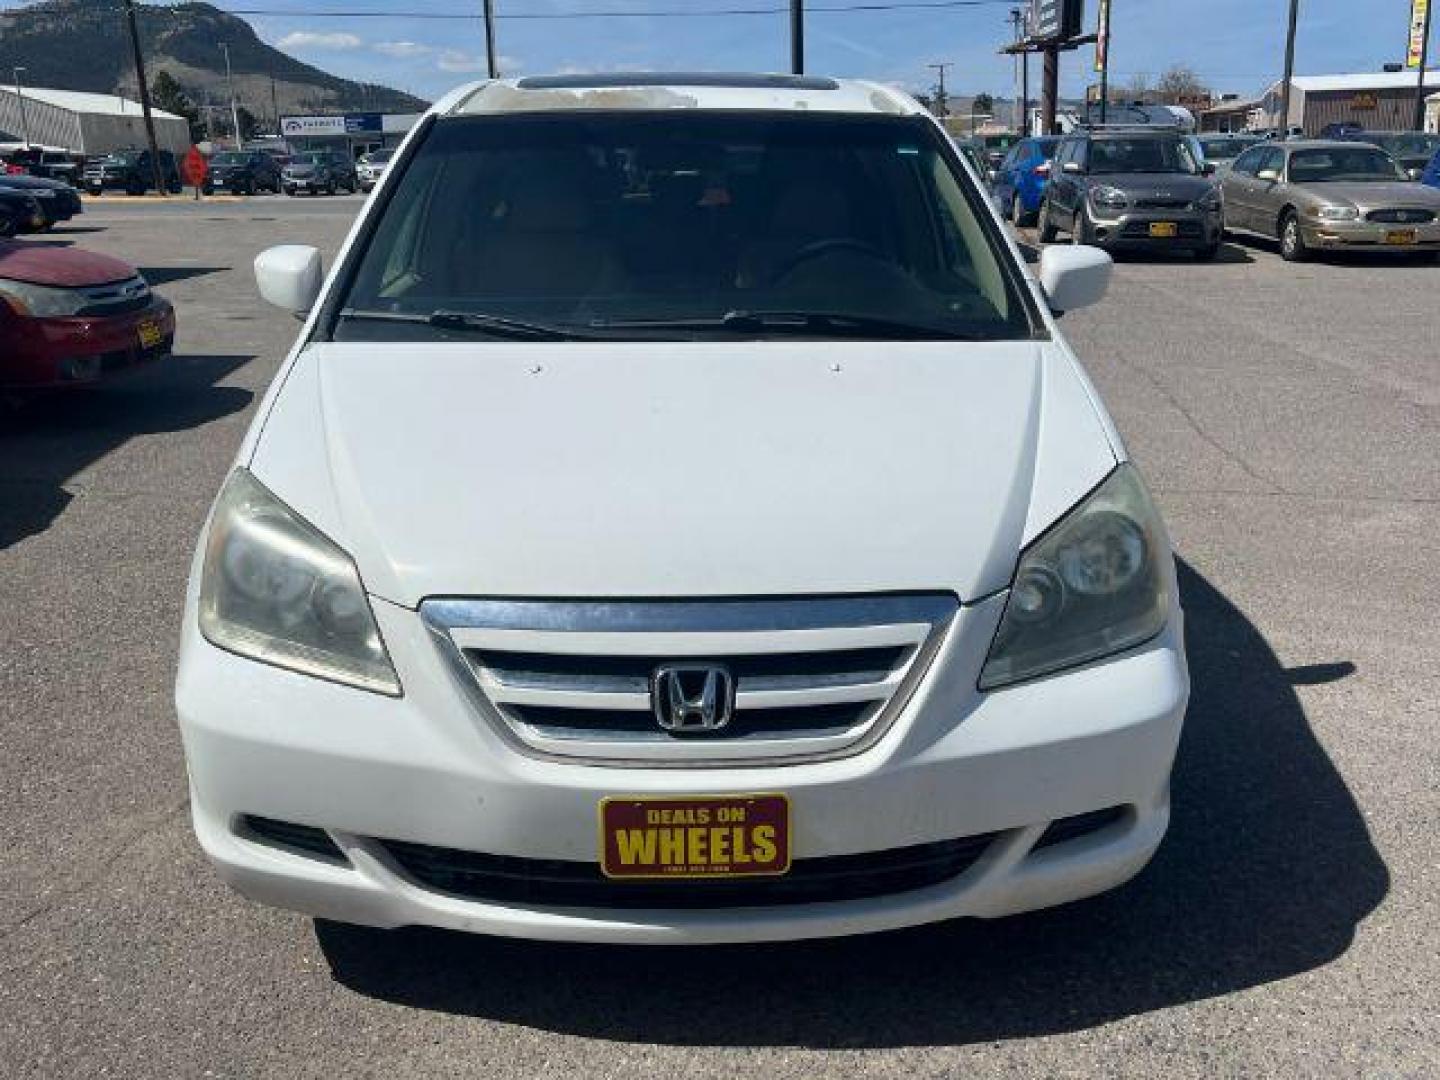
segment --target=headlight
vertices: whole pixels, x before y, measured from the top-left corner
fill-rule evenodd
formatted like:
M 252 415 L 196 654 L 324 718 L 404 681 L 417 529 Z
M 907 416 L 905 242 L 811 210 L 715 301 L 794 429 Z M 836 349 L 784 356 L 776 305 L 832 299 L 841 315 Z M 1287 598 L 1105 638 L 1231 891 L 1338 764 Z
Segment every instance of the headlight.
M 76 315 L 88 302 L 87 297 L 79 290 L 47 287 L 0 277 L 0 298 L 21 314 L 33 317 L 67 317 Z
M 1160 634 L 1169 617 L 1174 577 L 1173 559 L 1164 527 L 1140 478 L 1130 465 L 1122 465 L 1100 486 L 1022 554 L 1002 619 L 980 677 L 980 689 L 987 690 L 1068 668 L 1132 648 Z
M 1359 211 L 1356 207 L 1333 206 L 1323 206 L 1314 211 L 1314 215 L 1322 220 L 1335 221 L 1350 221 L 1359 219 Z
M 1107 209 L 1124 209 L 1130 204 L 1127 195 L 1119 189 L 1106 185 L 1101 185 L 1091 189 L 1091 199 L 1096 206 Z
M 1210 191 L 1197 201 L 1196 205 L 1200 210 L 1208 212 L 1219 212 L 1222 208 L 1222 197 L 1218 188 Z
M 205 554 L 199 598 L 199 622 L 202 633 L 212 644 L 244 656 L 302 673 L 397 697 L 402 691 L 356 569 L 348 555 L 280 501 L 243 468 L 234 471 L 217 501 Z

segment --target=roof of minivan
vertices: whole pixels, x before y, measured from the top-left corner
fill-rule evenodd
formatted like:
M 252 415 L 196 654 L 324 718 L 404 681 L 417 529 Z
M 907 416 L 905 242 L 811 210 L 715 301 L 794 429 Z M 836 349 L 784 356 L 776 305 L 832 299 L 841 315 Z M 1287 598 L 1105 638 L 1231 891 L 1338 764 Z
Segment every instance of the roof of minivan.
M 861 114 L 910 115 L 924 113 L 919 103 L 904 93 L 878 83 L 807 76 L 698 73 L 620 74 L 614 75 L 531 77 L 481 82 L 457 91 L 447 99 L 448 108 L 436 109 L 450 115 L 464 115 L 582 110 L 664 110 L 671 109 L 789 111 Z

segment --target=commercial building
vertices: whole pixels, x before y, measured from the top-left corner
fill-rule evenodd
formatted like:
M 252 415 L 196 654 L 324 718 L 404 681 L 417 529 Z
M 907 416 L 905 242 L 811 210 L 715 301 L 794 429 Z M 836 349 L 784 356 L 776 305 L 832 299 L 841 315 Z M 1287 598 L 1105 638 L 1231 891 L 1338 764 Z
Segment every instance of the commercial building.
M 1289 123 L 1281 125 L 1282 84 L 1278 81 L 1267 90 L 1256 113 L 1252 128 L 1300 127 L 1308 137 L 1319 136 L 1328 125 L 1344 123 L 1358 124 L 1367 130 L 1388 131 L 1413 129 L 1415 119 L 1415 104 L 1418 78 L 1415 72 L 1386 73 L 1382 72 L 1327 76 L 1301 76 L 1293 79 Z M 1428 73 L 1425 84 L 1427 91 L 1440 90 L 1440 71 Z
M 421 113 L 391 114 L 371 112 L 282 117 L 280 135 L 294 150 L 344 150 L 352 156 L 385 147 L 398 145 L 403 137 L 420 119 Z
M 116 95 L 0 85 L 0 142 L 27 142 L 87 156 L 103 155 L 120 149 L 144 147 L 147 141 L 140 103 Z M 183 154 L 190 144 L 189 125 L 183 117 L 158 109 L 152 109 L 157 142 L 161 149 Z

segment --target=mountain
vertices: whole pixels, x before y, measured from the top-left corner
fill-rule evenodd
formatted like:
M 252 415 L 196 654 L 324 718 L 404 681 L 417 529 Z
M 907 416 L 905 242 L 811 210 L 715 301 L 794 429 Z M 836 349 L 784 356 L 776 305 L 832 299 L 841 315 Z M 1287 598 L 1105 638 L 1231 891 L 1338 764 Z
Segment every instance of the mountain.
M 195 103 L 227 104 L 229 100 L 221 42 L 229 46 L 237 100 L 255 115 L 272 124 L 275 103 L 282 114 L 340 111 L 416 112 L 425 109 L 426 101 L 389 87 L 346 80 L 299 61 L 262 42 L 247 22 L 205 3 L 184 3 L 172 6 L 137 5 L 138 21 L 149 82 L 162 70 L 169 73 Z M 47 0 L 25 7 L 0 10 L 0 71 L 8 76 L 13 66 L 24 66 L 26 84 L 41 87 L 136 96 L 136 82 L 120 0 Z

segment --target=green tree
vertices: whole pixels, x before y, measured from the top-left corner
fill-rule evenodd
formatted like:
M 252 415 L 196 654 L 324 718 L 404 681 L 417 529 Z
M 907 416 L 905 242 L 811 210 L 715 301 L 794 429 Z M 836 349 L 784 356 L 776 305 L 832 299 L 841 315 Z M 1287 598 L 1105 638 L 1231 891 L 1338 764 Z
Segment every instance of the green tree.
M 191 141 L 198 142 L 205 136 L 200 116 L 200 111 L 185 93 L 178 81 L 166 71 L 162 70 L 154 77 L 151 90 L 152 102 L 156 108 L 181 116 L 188 121 Z
M 995 105 L 992 95 L 983 92 L 976 95 L 973 101 L 971 110 L 974 114 L 981 115 L 994 115 Z

